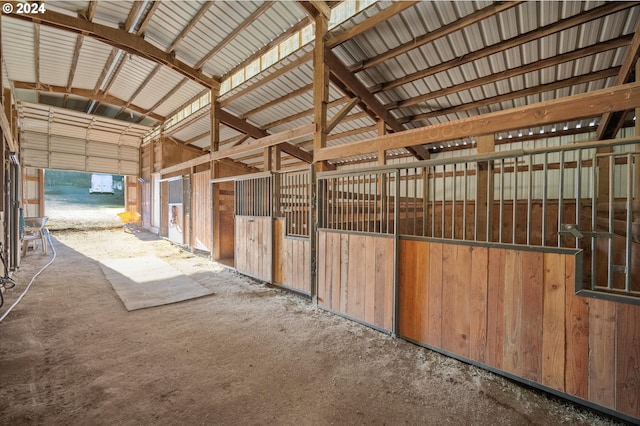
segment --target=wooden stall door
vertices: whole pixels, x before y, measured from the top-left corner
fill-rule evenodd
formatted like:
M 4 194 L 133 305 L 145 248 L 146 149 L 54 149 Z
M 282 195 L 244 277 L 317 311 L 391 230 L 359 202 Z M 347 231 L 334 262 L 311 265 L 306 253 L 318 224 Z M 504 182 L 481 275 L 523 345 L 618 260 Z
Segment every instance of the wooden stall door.
M 272 282 L 273 258 L 272 238 L 273 226 L 273 221 L 271 217 L 245 216 L 235 216 L 235 266 L 237 271 L 243 274 L 268 282 Z
M 309 295 L 311 291 L 311 279 L 310 270 L 311 266 L 310 239 L 308 238 L 286 236 L 285 219 L 274 219 L 274 247 L 273 251 L 274 255 L 274 265 L 273 280 L 274 284 L 280 285 Z
M 192 248 L 194 249 L 211 252 L 212 248 L 211 217 L 211 193 L 209 180 L 210 178 L 209 170 L 193 174 L 192 183 L 191 211 L 192 219 Z

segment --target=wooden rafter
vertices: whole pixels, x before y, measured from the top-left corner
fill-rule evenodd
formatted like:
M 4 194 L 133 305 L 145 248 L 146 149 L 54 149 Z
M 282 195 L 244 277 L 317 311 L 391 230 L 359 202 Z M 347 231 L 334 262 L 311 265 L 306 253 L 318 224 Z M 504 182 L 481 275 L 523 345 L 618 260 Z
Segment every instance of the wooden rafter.
M 259 17 L 267 11 L 274 4 L 270 0 L 264 3 L 248 17 L 243 21 L 241 25 L 236 28 L 230 33 L 219 43 L 200 60 L 196 63 L 195 68 L 200 69 L 210 60 L 234 39 L 236 38 L 238 34 L 256 22 Z
M 189 79 L 185 77 L 175 86 L 160 99 L 150 108 L 147 111 L 147 113 L 151 113 L 174 95 L 189 81 Z
M 240 116 L 240 118 L 247 118 L 260 112 L 270 108 L 276 105 L 284 102 L 301 95 L 307 93 L 312 90 L 313 86 L 314 85 L 310 84 L 302 87 L 291 92 L 283 96 L 277 98 L 269 102 L 264 103 L 258 107 L 245 113 Z
M 95 15 L 95 14 L 97 7 L 97 2 L 96 0 L 92 0 L 88 2 L 88 4 L 87 9 L 80 14 L 80 17 L 87 20 L 88 21 L 92 21 Z
M 342 107 L 332 118 L 327 124 L 326 129 L 327 134 L 331 133 L 331 132 L 347 115 L 360 101 L 360 99 L 356 97 L 351 99 L 344 105 Z
M 241 145 L 209 153 L 188 161 L 163 169 L 160 173 L 166 174 L 182 170 L 212 161 L 262 150 L 267 147 L 278 145 L 313 134 L 314 128 L 314 124 L 309 124 L 300 127 L 264 137 Z
M 375 114 L 374 119 L 378 118 L 384 121 L 393 131 L 400 132 L 404 130 L 404 126 L 394 117 L 390 113 L 382 104 L 364 85 L 331 51 L 327 49 L 325 60 L 331 72 L 341 83 L 345 85 L 347 90 L 357 97 L 365 104 L 367 108 Z M 418 159 L 429 159 L 429 152 L 421 146 L 421 144 L 417 144 L 409 149 Z
M 381 149 L 393 149 L 404 148 L 419 143 L 433 143 L 454 140 L 477 135 L 484 135 L 498 132 L 557 123 L 577 119 L 593 117 L 608 111 L 628 110 L 640 105 L 640 82 L 618 86 L 535 104 L 447 122 L 391 134 L 355 143 L 325 148 L 315 153 L 315 161 L 322 161 L 377 152 Z
M 40 84 L 40 36 L 41 38 L 40 32 L 40 28 L 37 24 L 34 27 L 34 55 L 35 77 L 35 82 Z
M 225 73 L 221 78 L 222 80 L 227 76 L 235 74 L 235 73 L 261 57 L 263 55 L 274 47 L 278 45 L 283 41 L 304 28 L 305 27 L 310 24 L 309 18 L 305 18 L 289 28 L 280 35 L 268 43 L 249 57 L 245 59 L 233 68 Z
M 247 121 L 233 115 L 224 110 L 220 110 L 220 121 L 229 127 L 233 128 L 238 131 L 248 135 L 255 139 L 258 139 L 269 135 L 266 131 L 250 124 Z
M 169 52 L 173 52 L 179 44 L 197 24 L 200 20 L 209 10 L 214 3 L 213 1 L 206 1 L 204 3 L 196 14 L 183 29 L 180 33 L 174 40 L 167 50 Z
M 386 106 L 388 108 L 402 108 L 433 100 L 466 90 L 482 86 L 543 69 L 613 49 L 626 46 L 631 40 L 631 35 L 610 40 L 587 47 L 548 58 L 496 73 L 455 85 L 439 90 L 415 97 L 406 99 Z
M 319 0 L 315 0 L 313 1 L 298 1 L 298 3 L 309 16 L 313 19 L 321 15 L 328 19 L 331 14 L 331 9 L 327 2 Z
M 106 94 L 103 92 L 96 92 L 91 89 L 72 88 L 69 90 L 65 87 L 61 86 L 47 85 L 32 83 L 28 82 L 14 81 L 14 87 L 17 89 L 35 90 L 41 92 L 47 92 L 73 95 L 81 97 L 101 103 L 106 103 L 111 105 L 123 107 L 127 105 L 127 102 L 111 95 Z M 147 111 L 134 105 L 127 106 L 127 108 L 140 114 L 146 114 L 150 117 L 161 122 L 165 120 L 165 117 L 152 113 L 147 113 Z
M 283 66 L 260 80 L 255 82 L 250 86 L 235 93 L 227 97 L 220 101 L 221 108 L 236 100 L 246 95 L 257 88 L 267 84 L 268 83 L 309 61 L 313 57 L 311 52 L 301 56 L 288 64 Z
M 135 99 L 142 91 L 146 86 L 155 76 L 160 70 L 163 65 L 157 64 L 151 72 L 139 86 L 133 94 L 129 98 L 125 105 L 122 106 L 120 113 L 124 112 L 128 108 L 129 108 L 132 103 Z
M 637 60 L 640 56 L 640 22 L 638 22 L 635 29 L 634 35 L 626 55 L 620 68 L 620 71 L 617 77 L 616 84 L 622 84 L 628 82 L 633 72 Z M 625 119 L 625 112 L 618 113 L 614 120 L 614 114 L 607 112 L 600 119 L 597 131 L 597 136 L 598 140 L 612 138 L 617 134 Z M 640 77 L 636 75 L 636 82 Z M 636 118 L 638 121 L 640 118 Z
M 332 48 L 341 44 L 348 40 L 353 38 L 360 34 L 361 34 L 396 15 L 416 5 L 420 1 L 400 1 L 394 3 L 381 11 L 337 35 L 330 38 L 325 44 L 327 47 Z
M 380 64 L 392 58 L 408 52 L 421 46 L 478 22 L 515 6 L 521 3 L 520 1 L 513 2 L 495 3 L 460 19 L 455 20 L 449 24 L 443 26 L 434 31 L 429 32 L 397 47 L 367 60 L 350 68 L 351 72 L 358 72 Z
M 150 22 L 153 15 L 161 3 L 158 1 L 151 1 L 151 7 L 147 10 L 146 14 L 143 19 L 139 24 L 136 34 L 142 37 L 146 29 Z
M 80 54 L 84 39 L 83 35 L 77 35 L 71 66 L 67 83 L 67 87 L 69 90 L 72 86 L 75 75 Z
M 410 121 L 414 122 L 461 112 L 503 102 L 534 95 L 545 92 L 557 90 L 575 85 L 597 80 L 615 77 L 618 73 L 620 67 L 617 67 L 595 72 L 560 80 L 554 82 L 531 87 L 517 91 L 510 92 L 478 101 L 467 103 L 461 105 L 420 114 L 410 118 Z
M 121 29 L 112 28 L 108 26 L 90 22 L 84 19 L 70 16 L 49 10 L 39 14 L 15 14 L 11 17 L 53 27 L 89 36 L 123 50 L 161 64 L 165 65 L 203 85 L 210 88 L 219 88 L 219 82 L 216 78 L 207 76 L 200 71 L 176 59 L 175 55 L 168 53 L 146 41 L 139 35 L 129 33 Z M 17 6 L 15 0 L 12 5 Z M 157 6 L 157 1 L 152 8 Z
M 313 108 L 311 108 L 281 119 L 276 120 L 267 124 L 262 127 L 265 129 L 267 129 L 280 126 L 305 117 L 313 115 L 314 111 Z M 343 104 L 348 101 L 349 97 L 345 96 L 330 102 L 327 105 L 327 109 Z
M 291 156 L 310 164 L 313 162 L 313 154 L 309 152 L 302 150 L 299 146 L 295 146 L 289 143 L 283 143 L 275 146 L 278 146 L 282 152 L 286 153 Z
M 396 80 L 382 84 L 376 89 L 381 90 L 389 90 L 417 80 L 431 76 L 450 69 L 450 68 L 460 66 L 493 55 L 538 39 L 585 23 L 590 21 L 625 9 L 631 7 L 638 3 L 630 2 L 610 2 L 580 14 L 564 19 L 486 47 L 467 54 L 460 58 L 456 58 L 414 73 L 405 76 Z

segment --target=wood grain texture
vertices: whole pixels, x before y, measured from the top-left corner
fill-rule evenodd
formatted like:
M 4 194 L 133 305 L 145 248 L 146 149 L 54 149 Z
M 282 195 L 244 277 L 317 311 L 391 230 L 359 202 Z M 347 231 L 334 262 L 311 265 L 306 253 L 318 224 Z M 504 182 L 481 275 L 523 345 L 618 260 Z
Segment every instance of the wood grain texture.
M 488 285 L 488 248 L 484 247 L 472 247 L 471 271 L 472 271 L 470 280 L 469 309 L 470 328 L 469 333 L 469 357 L 481 363 L 486 363 L 487 347 Z
M 589 320 L 588 301 L 583 297 L 577 296 L 574 289 L 575 259 L 567 256 L 565 266 L 565 282 L 570 284 L 566 286 L 566 343 L 565 376 L 565 392 L 584 399 L 588 398 L 588 380 Z
M 431 243 L 429 253 L 429 276 L 428 280 L 429 284 L 430 295 L 427 309 L 429 315 L 428 322 L 427 343 L 436 347 L 443 347 L 443 311 L 442 304 L 444 287 L 443 286 L 443 244 L 439 243 Z
M 487 320 L 487 364 L 498 369 L 503 369 L 504 333 L 504 316 L 505 268 L 505 249 L 489 248 L 489 254 L 488 297 Z
M 640 306 L 620 303 L 617 305 L 616 356 L 616 410 L 640 419 Z
M 541 384 L 564 392 L 564 369 L 565 347 L 565 273 L 565 255 L 544 253 L 544 294 L 543 323 L 542 356 L 542 373 Z
M 589 303 L 589 389 L 589 400 L 605 407 L 615 409 L 616 379 L 616 303 L 609 301 L 597 299 L 592 299 Z
M 504 323 L 503 348 L 503 368 L 505 371 L 518 376 L 523 376 L 524 370 L 522 339 L 522 318 L 520 314 L 524 307 L 523 271 L 522 270 L 522 255 L 519 251 L 508 250 L 505 254 L 505 271 L 504 278 L 505 282 L 504 291 L 504 314 L 503 319 Z
M 523 299 L 520 324 L 522 340 L 521 345 L 522 349 L 523 377 L 536 382 L 540 382 L 542 373 L 542 351 L 543 321 L 544 253 L 532 251 L 521 251 L 522 259 L 523 279 L 522 284 L 523 290 L 522 295 Z

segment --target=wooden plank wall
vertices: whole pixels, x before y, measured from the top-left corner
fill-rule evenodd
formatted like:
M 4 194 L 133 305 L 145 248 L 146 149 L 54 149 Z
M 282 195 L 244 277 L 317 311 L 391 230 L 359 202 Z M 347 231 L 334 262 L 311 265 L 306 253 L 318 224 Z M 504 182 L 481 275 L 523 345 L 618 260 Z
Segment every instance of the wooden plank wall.
M 269 282 L 272 282 L 272 266 L 273 262 L 272 237 L 272 231 L 273 221 L 271 217 L 235 216 L 235 266 L 237 271 L 244 274 Z
M 274 273 L 273 278 L 274 284 L 279 284 L 307 293 L 311 292 L 310 273 L 311 262 L 310 255 L 310 239 L 305 239 L 298 237 L 290 237 L 286 236 L 286 219 L 274 219 Z
M 399 240 L 399 334 L 404 337 L 454 354 L 636 418 L 640 417 L 640 306 L 575 296 L 575 259 L 574 255 L 410 240 Z
M 318 286 L 317 290 L 318 302 L 320 306 L 388 331 L 393 331 L 394 277 L 394 238 L 367 235 L 320 231 L 318 233 L 317 250 Z
M 210 170 L 194 173 L 191 180 L 192 189 L 192 195 L 191 200 L 192 204 L 191 209 L 192 220 L 193 248 L 210 252 L 212 249 L 211 212 L 212 202 L 211 204 L 210 174 Z

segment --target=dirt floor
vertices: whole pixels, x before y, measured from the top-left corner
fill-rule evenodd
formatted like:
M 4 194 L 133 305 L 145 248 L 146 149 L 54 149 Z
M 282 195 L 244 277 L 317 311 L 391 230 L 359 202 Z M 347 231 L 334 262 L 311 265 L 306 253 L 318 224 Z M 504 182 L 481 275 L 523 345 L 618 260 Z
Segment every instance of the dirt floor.
M 101 231 L 53 232 L 56 259 L 36 280 L 20 304 L 0 324 L 0 425 L 40 424 L 141 425 L 152 424 L 259 425 L 440 425 L 444 424 L 575 425 L 609 425 L 618 423 L 591 411 L 526 388 L 492 374 L 319 310 L 303 298 L 257 283 L 207 260 L 183 251 L 150 233 L 127 234 L 121 228 Z M 171 305 L 127 312 L 99 266 L 100 259 L 134 257 L 153 254 L 214 291 L 213 295 Z M 51 249 L 47 256 L 30 252 L 15 277 L 19 286 L 7 293 L 7 305 L 17 298 L 33 275 L 52 258 Z

